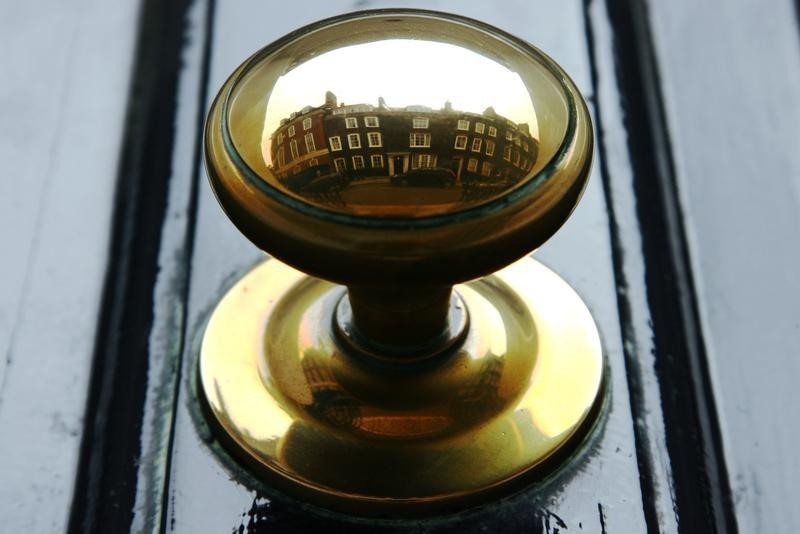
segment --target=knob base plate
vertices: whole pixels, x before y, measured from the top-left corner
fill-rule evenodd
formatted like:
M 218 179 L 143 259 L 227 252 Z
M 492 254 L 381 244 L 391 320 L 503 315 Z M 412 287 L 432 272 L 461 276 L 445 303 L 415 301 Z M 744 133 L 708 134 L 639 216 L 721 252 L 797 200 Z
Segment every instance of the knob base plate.
M 454 287 L 470 312 L 470 329 L 462 345 L 434 362 L 399 369 L 373 366 L 349 355 L 334 333 L 333 312 L 346 289 L 303 274 L 272 258 L 257 266 L 230 289 L 211 315 L 201 346 L 198 381 L 210 423 L 226 449 L 267 484 L 317 505 L 360 515 L 418 515 L 467 506 L 527 482 L 554 469 L 589 432 L 600 411 L 604 370 L 601 344 L 595 323 L 582 300 L 558 275 L 528 257 L 488 277 Z

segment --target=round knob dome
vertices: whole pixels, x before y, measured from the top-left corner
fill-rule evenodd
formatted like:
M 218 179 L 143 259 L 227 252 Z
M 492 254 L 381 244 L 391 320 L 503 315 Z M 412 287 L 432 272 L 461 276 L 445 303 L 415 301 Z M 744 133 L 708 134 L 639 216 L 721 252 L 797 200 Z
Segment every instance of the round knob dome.
M 353 14 L 303 28 L 257 52 L 235 71 L 217 95 L 206 126 L 206 158 L 212 185 L 224 209 L 240 230 L 260 248 L 305 272 L 341 283 L 364 286 L 391 283 L 451 284 L 485 275 L 533 250 L 549 238 L 568 217 L 585 186 L 592 153 L 592 129 L 587 109 L 573 82 L 550 58 L 529 44 L 487 25 L 454 16 L 428 12 L 393 10 Z

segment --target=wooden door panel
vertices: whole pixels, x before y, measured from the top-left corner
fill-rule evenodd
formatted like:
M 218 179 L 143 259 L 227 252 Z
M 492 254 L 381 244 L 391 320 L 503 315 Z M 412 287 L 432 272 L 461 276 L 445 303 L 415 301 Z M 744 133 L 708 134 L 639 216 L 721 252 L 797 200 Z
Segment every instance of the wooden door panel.
M 0 25 L 7 81 L 0 88 L 0 107 L 4 114 L 0 150 L 7 174 L 0 182 L 0 241 L 9 253 L 0 266 L 0 530 L 43 532 L 271 532 L 327 530 L 569 532 L 791 532 L 800 524 L 800 462 L 793 461 L 800 397 L 793 384 L 800 375 L 795 233 L 800 221 L 800 154 L 794 129 L 800 120 L 800 45 L 795 5 L 789 0 L 733 0 L 722 5 L 638 0 L 505 1 L 501 2 L 317 0 L 293 4 L 229 0 L 90 2 L 68 7 L 40 0 L 29 6 L 0 5 Z M 591 183 L 570 222 L 535 255 L 577 288 L 598 321 L 610 372 L 607 413 L 599 430 L 568 466 L 525 490 L 460 514 L 417 521 L 370 521 L 322 511 L 256 483 L 233 462 L 220 459 L 221 450 L 202 421 L 192 381 L 204 322 L 224 291 L 264 256 L 233 228 L 211 193 L 202 164 L 201 130 L 210 101 L 229 73 L 254 50 L 307 23 L 351 10 L 409 6 L 457 13 L 493 24 L 541 47 L 570 73 L 588 99 L 595 123 L 597 152 Z

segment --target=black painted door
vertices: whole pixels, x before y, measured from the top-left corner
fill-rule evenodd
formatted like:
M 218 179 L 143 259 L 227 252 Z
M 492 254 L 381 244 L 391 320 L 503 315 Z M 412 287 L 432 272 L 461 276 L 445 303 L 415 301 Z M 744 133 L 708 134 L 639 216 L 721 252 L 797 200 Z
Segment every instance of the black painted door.
M 800 152 L 795 129 L 800 122 L 800 43 L 795 5 L 789 0 L 718 2 L 611 0 L 460 3 L 450 0 L 390 4 L 455 12 L 494 24 L 543 48 L 570 72 L 592 105 L 598 150 L 590 187 L 570 223 L 536 255 L 579 290 L 598 320 L 611 371 L 609 411 L 601 431 L 567 467 L 524 491 L 462 514 L 416 522 L 368 521 L 320 511 L 268 489 L 256 491 L 217 460 L 213 439 L 194 418 L 193 364 L 204 319 L 227 286 L 262 257 L 226 220 L 205 183 L 199 140 L 208 101 L 230 71 L 254 49 L 312 20 L 356 9 L 390 7 L 383 1 L 316 1 L 295 5 L 233 0 L 83 2 L 80 6 L 42 0 L 0 6 L 5 81 L 0 86 L 0 155 L 6 172 L 0 182 L 0 242 L 6 252 L 0 274 L 0 516 L 8 532 L 284 532 L 404 530 L 440 532 L 793 532 L 800 529 L 800 462 L 796 461 L 800 327 L 796 229 L 800 227 Z

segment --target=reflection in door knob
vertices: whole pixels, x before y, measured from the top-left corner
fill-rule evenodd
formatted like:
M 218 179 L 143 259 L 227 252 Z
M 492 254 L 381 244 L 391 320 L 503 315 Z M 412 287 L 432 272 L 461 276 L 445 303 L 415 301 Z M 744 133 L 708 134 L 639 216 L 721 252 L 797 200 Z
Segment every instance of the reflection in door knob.
M 223 85 L 208 115 L 205 143 L 207 167 L 213 189 L 231 220 L 247 237 L 274 257 L 245 275 L 221 300 L 209 321 L 200 353 L 199 384 L 212 422 L 229 451 L 271 486 L 324 506 L 361 514 L 418 514 L 464 506 L 516 486 L 551 468 L 586 435 L 598 411 L 603 369 L 598 332 L 584 303 L 561 278 L 526 256 L 562 226 L 579 199 L 588 177 L 593 147 L 590 117 L 577 88 L 560 67 L 536 48 L 495 28 L 456 16 L 413 10 L 381 10 L 351 14 L 312 24 L 260 50 L 240 66 Z

